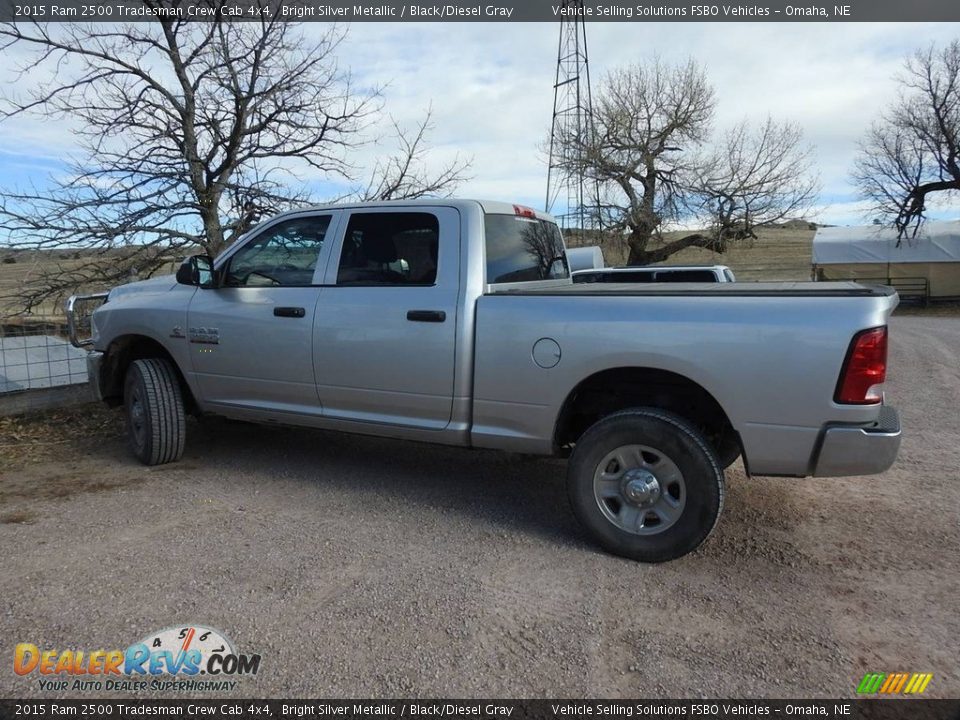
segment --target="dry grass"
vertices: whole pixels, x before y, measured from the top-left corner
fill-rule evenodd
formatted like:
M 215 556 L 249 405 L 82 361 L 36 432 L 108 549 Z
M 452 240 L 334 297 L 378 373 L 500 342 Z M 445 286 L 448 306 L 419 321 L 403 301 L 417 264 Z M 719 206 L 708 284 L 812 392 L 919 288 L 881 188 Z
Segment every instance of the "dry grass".
M 0 417 L 0 469 L 9 470 L 49 458 L 50 454 L 64 453 L 65 457 L 110 438 L 118 438 L 123 432 L 122 416 L 98 403 L 92 403 L 75 407 L 38 412 L 22 415 Z
M 89 261 L 89 254 L 75 251 L 55 250 L 33 251 L 21 250 L 0 252 L 0 260 L 13 259 L 17 262 L 0 262 L 0 319 L 20 314 L 21 309 L 18 299 L 26 286 L 42 278 L 52 270 L 58 268 L 68 271 L 79 267 Z M 65 298 L 50 299 L 35 309 L 29 318 L 39 321 L 63 319 L 65 311 L 63 305 Z M 97 286 L 78 288 L 77 292 L 93 292 L 109 289 Z M 176 263 L 171 263 L 169 268 L 160 271 L 156 274 L 173 273 L 176 269 Z
M 758 240 L 736 247 L 723 255 L 696 248 L 689 248 L 671 257 L 665 264 L 724 264 L 731 267 L 739 279 L 747 281 L 762 280 L 798 280 L 809 279 L 813 231 L 805 229 L 775 228 L 762 231 Z M 83 256 L 71 251 L 18 251 L 2 255 L 16 259 L 15 263 L 0 263 L 0 318 L 18 312 L 16 300 L 25 284 L 40 277 L 53 266 L 74 267 L 84 262 Z M 33 318 L 38 320 L 59 319 L 63 317 L 62 301 L 51 300 L 34 311 Z M 626 258 L 613 247 L 605 247 L 604 252 L 608 265 L 623 265 Z M 100 287 L 90 287 L 82 291 L 99 291 Z M 166 272 L 176 272 L 175 263 Z
M 730 266 L 739 281 L 762 281 L 809 280 L 810 276 L 813 238 L 815 231 L 807 228 L 787 227 L 761 229 L 757 240 L 739 244 L 722 254 L 699 248 L 688 248 L 670 257 L 663 263 L 670 265 L 707 265 L 720 264 Z M 607 264 L 613 266 L 625 264 L 626 258 L 622 248 L 604 247 L 604 254 Z M 680 237 L 684 233 L 671 233 L 667 235 L 667 241 Z
M 5 258 L 16 259 L 14 263 L 4 262 L 0 264 L 0 317 L 5 317 L 20 312 L 18 298 L 26 287 L 40 279 L 51 270 L 58 267 L 68 269 L 79 267 L 84 261 L 79 253 L 64 251 L 18 251 L 4 255 Z M 34 310 L 30 319 L 43 320 L 63 317 L 64 311 L 61 301 L 50 300 Z
M 738 244 L 722 254 L 699 248 L 688 248 L 668 258 L 663 264 L 670 265 L 727 265 L 732 269 L 738 281 L 750 282 L 763 281 L 805 281 L 811 279 L 812 247 L 815 230 L 809 229 L 803 223 L 793 222 L 784 227 L 768 228 L 760 230 L 758 239 L 747 243 Z M 903 302 L 896 310 L 897 314 L 936 316 L 960 316 L 960 301 L 933 301 L 927 308 L 914 302 Z M 625 265 L 625 248 L 604 247 L 604 257 L 609 266 Z M 669 233 L 666 241 L 680 237 L 684 233 Z
M 688 248 L 670 257 L 664 264 L 673 265 L 705 265 L 720 264 L 730 266 L 739 281 L 786 281 L 809 280 L 811 273 L 812 244 L 815 231 L 807 227 L 805 223 L 788 223 L 787 226 L 762 229 L 757 240 L 738 244 L 722 254 L 698 248 Z M 9 314 L 14 308 L 11 299 L 26 280 L 38 276 L 45 262 L 70 263 L 80 262 L 68 253 L 23 253 L 18 254 L 19 261 L 15 264 L 0 264 L 0 317 Z M 940 315 L 957 315 L 960 311 L 960 303 L 937 303 L 927 309 L 905 306 L 902 310 L 913 313 Z M 33 315 L 38 319 L 63 319 L 62 305 L 51 302 L 37 310 Z M 623 248 L 604 247 L 604 255 L 609 266 L 624 265 L 626 260 Z M 682 233 L 672 233 L 667 236 L 668 242 Z M 167 272 L 174 272 L 176 267 L 172 264 Z

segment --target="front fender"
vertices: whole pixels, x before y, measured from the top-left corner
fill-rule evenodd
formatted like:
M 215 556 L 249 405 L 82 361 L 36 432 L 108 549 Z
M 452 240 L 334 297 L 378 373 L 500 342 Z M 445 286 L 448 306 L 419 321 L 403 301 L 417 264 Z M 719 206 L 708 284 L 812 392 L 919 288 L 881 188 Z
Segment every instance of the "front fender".
M 191 379 L 191 363 L 185 331 L 190 300 L 197 288 L 189 286 L 176 285 L 172 288 L 152 292 L 122 293 L 116 298 L 112 292 L 108 302 L 96 310 L 92 315 L 93 349 L 104 354 L 100 372 L 100 387 L 104 397 L 116 399 L 118 392 L 122 392 L 122 377 L 126 364 L 133 358 L 151 356 L 167 356 L 175 364 L 191 394 L 197 397 Z

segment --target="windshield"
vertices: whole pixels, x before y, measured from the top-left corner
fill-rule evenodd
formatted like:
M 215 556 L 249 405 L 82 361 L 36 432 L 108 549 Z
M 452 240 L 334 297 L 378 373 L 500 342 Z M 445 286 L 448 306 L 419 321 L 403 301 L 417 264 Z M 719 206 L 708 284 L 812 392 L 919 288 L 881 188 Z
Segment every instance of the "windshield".
M 570 274 L 560 230 L 555 223 L 517 215 L 495 214 L 485 214 L 486 253 L 486 273 L 487 283 L 505 283 L 568 278 Z

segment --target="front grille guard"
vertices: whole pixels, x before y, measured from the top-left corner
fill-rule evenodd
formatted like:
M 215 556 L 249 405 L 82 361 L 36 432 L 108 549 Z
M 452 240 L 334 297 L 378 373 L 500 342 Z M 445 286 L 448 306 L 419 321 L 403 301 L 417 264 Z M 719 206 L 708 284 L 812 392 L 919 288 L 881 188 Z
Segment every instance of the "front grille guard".
M 71 295 L 66 302 L 66 309 L 68 336 L 70 343 L 77 348 L 89 348 L 93 345 L 91 319 L 93 311 L 106 301 L 108 293 L 103 292 L 84 295 Z

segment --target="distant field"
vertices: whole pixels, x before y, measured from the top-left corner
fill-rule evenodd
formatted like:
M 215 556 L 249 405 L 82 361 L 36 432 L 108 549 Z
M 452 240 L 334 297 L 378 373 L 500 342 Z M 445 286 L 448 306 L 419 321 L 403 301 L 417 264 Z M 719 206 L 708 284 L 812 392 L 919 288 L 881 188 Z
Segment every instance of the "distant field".
M 68 268 L 78 266 L 84 262 L 83 257 L 76 257 L 77 253 L 61 251 L 18 251 L 12 254 L 0 248 L 0 259 L 13 256 L 16 260 L 15 264 L 0 262 L 0 319 L 19 313 L 17 298 L 21 294 L 24 287 L 43 276 L 44 272 L 57 267 Z M 47 319 L 57 320 L 64 317 L 63 299 L 50 301 L 35 309 L 30 319 L 42 320 Z M 78 288 L 79 292 L 96 292 L 107 288 L 95 287 Z M 171 273 L 175 271 L 175 263 L 172 263 L 168 270 L 162 271 Z
M 723 255 L 697 248 L 689 248 L 669 258 L 665 264 L 723 264 L 731 267 L 740 281 L 787 280 L 806 280 L 810 278 L 810 271 L 813 231 L 808 229 L 774 228 L 762 231 L 758 240 L 738 245 Z M 21 252 L 16 253 L 17 262 L 12 264 L 0 263 L 0 316 L 7 316 L 17 311 L 15 299 L 26 283 L 40 276 L 45 268 L 55 264 L 67 266 L 83 262 L 72 253 L 48 251 L 44 252 Z M 63 317 L 62 302 L 51 301 L 34 312 L 35 319 L 54 319 Z M 608 265 L 624 265 L 625 258 L 613 248 L 605 247 L 604 254 Z M 94 291 L 102 289 L 91 287 L 83 290 Z M 174 272 L 175 268 L 172 264 L 167 272 Z M 0 249 L 0 259 L 6 255 Z
M 739 281 L 753 282 L 760 281 L 809 280 L 814 231 L 806 228 L 787 227 L 765 229 L 759 233 L 759 238 L 753 242 L 740 244 L 723 254 L 714 253 L 700 248 L 689 248 L 667 259 L 664 264 L 722 264 L 731 267 Z M 58 257 L 53 253 L 18 253 L 18 262 L 14 264 L 0 264 L 0 319 L 16 312 L 16 304 L 13 300 L 24 283 L 38 276 L 46 263 L 66 263 L 79 261 L 63 255 Z M 937 303 L 930 308 L 921 308 L 911 305 L 902 305 L 898 312 L 937 315 L 957 315 L 960 311 L 960 302 Z M 62 302 L 50 302 L 30 316 L 30 320 L 63 321 L 64 313 Z M 615 249 L 607 247 L 603 249 L 607 264 L 612 266 L 624 264 L 625 258 Z M 167 271 L 171 273 L 176 269 L 173 262 Z M 87 292 L 101 288 L 86 288 Z M 0 249 L 0 259 L 5 253 Z
M 788 228 L 770 228 L 759 231 L 759 239 L 746 243 L 738 244 L 722 255 L 700 248 L 688 248 L 668 258 L 663 264 L 720 264 L 730 266 L 739 281 L 810 280 L 812 245 L 815 230 Z M 607 264 L 612 266 L 625 264 L 625 256 L 612 248 L 604 248 L 604 254 Z M 672 233 L 667 236 L 668 241 L 680 237 L 683 233 Z
M 5 317 L 19 310 L 16 298 L 27 285 L 41 276 L 44 268 L 53 266 L 78 262 L 65 253 L 53 252 L 34 252 L 20 251 L 10 255 L 0 251 L 0 256 L 16 258 L 16 263 L 0 263 L 0 317 Z M 39 319 L 62 316 L 64 312 L 51 301 L 33 313 Z

